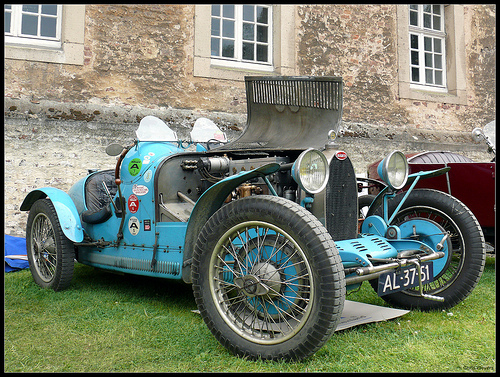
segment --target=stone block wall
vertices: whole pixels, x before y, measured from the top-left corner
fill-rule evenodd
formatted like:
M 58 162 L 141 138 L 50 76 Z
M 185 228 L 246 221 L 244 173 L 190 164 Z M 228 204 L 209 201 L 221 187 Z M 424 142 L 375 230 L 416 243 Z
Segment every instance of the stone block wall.
M 105 121 L 52 119 L 45 116 L 43 112 L 35 113 L 26 112 L 23 117 L 18 116 L 5 118 L 4 131 L 4 201 L 4 229 L 6 234 L 24 237 L 27 218 L 27 212 L 20 211 L 20 205 L 28 193 L 33 189 L 50 186 L 67 192 L 73 184 L 87 175 L 89 169 L 111 169 L 115 167 L 117 157 L 111 157 L 105 154 L 105 147 L 113 142 L 128 145 L 134 138 L 138 122 L 120 123 L 113 123 L 109 120 L 126 116 L 123 111 L 108 109 L 109 113 Z M 490 161 L 492 156 L 487 153 L 484 144 L 472 144 L 463 149 L 462 133 L 450 134 L 438 143 L 430 141 L 434 136 L 430 134 L 412 135 L 406 132 L 395 134 L 388 138 L 385 131 L 369 133 L 358 124 L 345 124 L 341 126 L 341 136 L 338 140 L 339 148 L 346 151 L 353 163 L 357 174 L 364 174 L 368 164 L 384 157 L 389 152 L 396 149 L 407 152 L 437 149 L 453 151 L 463 154 L 477 161 Z M 160 109 L 156 111 L 133 107 L 125 110 L 139 119 L 147 115 L 155 115 L 164 120 L 171 128 L 175 129 L 179 137 L 185 140 L 197 117 L 208 117 L 220 126 L 226 133 L 230 141 L 238 137 L 245 125 L 246 117 L 238 114 L 222 113 L 209 113 L 187 110 Z M 101 108 L 99 116 L 107 115 L 106 108 Z

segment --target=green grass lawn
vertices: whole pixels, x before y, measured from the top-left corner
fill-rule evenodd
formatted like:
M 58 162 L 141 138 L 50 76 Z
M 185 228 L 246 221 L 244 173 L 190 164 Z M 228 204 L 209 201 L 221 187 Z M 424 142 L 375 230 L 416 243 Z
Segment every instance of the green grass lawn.
M 128 275 L 118 275 L 77 264 L 70 289 L 57 293 L 39 288 L 33 281 L 29 270 L 5 274 L 4 372 L 492 372 L 496 371 L 496 315 L 495 258 L 487 258 L 485 271 L 477 287 L 466 300 L 448 311 L 426 313 L 414 311 L 393 320 L 359 326 L 335 333 L 323 348 L 305 361 L 293 363 L 258 361 L 249 361 L 229 354 L 211 334 L 198 314 L 192 312 L 196 307 L 190 286 L 173 281 Z M 377 296 L 368 283 L 364 283 L 359 291 L 348 296 L 350 300 L 385 306 L 385 302 Z

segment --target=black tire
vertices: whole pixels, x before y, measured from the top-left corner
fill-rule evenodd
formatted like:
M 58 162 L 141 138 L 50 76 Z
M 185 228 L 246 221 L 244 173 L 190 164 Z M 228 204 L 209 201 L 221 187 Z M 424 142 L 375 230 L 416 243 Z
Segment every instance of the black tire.
M 366 216 L 366 212 L 362 210 L 364 209 L 368 209 L 368 208 L 376 197 L 375 195 L 363 195 L 358 197 L 359 219 L 364 219 Z
M 447 309 L 456 305 L 465 299 L 478 283 L 483 271 L 485 263 L 485 241 L 480 225 L 471 211 L 459 200 L 443 192 L 429 189 L 419 189 L 412 192 L 394 219 L 391 225 L 399 225 L 410 219 L 417 218 L 428 219 L 435 222 L 450 234 L 449 240 L 451 245 L 452 253 L 448 255 L 448 261 L 443 270 L 434 281 L 424 286 L 424 293 L 444 297 L 444 302 L 433 301 L 419 297 L 417 288 L 382 296 L 384 300 L 392 305 L 408 309 L 418 308 L 425 311 Z M 389 202 L 389 213 L 393 212 L 405 193 L 401 193 Z M 376 291 L 378 279 L 369 281 Z M 375 214 L 381 215 L 381 209 L 377 208 Z
M 234 354 L 252 359 L 301 360 L 311 355 L 324 345 L 334 332 L 341 315 L 345 298 L 345 283 L 342 263 L 332 238 L 320 222 L 309 212 L 297 204 L 283 198 L 271 196 L 252 196 L 232 202 L 218 210 L 204 226 L 198 238 L 193 255 L 192 276 L 194 294 L 198 308 L 208 327 L 220 343 Z
M 40 199 L 35 202 L 31 208 L 28 216 L 26 234 L 27 254 L 31 273 L 36 283 L 43 288 L 50 288 L 56 291 L 64 290 L 70 283 L 73 275 L 74 265 L 74 255 L 75 255 L 73 243 L 64 235 L 54 207 L 51 201 L 47 199 Z

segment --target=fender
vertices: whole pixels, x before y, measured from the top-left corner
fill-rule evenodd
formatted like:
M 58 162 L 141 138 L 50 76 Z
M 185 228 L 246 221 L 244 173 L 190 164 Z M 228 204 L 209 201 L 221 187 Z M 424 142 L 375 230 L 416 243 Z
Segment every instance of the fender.
M 59 189 L 49 187 L 45 187 L 30 192 L 26 197 L 20 207 L 21 211 L 29 211 L 35 201 L 48 197 L 54 206 L 58 218 L 64 235 L 73 242 L 82 242 L 84 237 L 81 222 L 75 205 L 70 196 L 65 192 Z
M 408 176 L 406 187 L 411 184 L 418 179 L 422 179 L 434 177 L 447 173 L 452 167 L 445 167 L 439 169 L 428 171 L 423 171 L 412 174 Z M 378 206 L 382 204 L 385 195 L 389 189 L 387 185 L 385 188 L 381 190 L 371 204 L 367 212 L 366 217 L 373 215 L 375 210 Z M 407 194 L 413 190 L 413 187 L 410 187 Z M 405 199 L 400 204 L 404 203 Z
M 228 195 L 237 187 L 246 181 L 253 178 L 266 176 L 279 170 L 280 166 L 278 163 L 270 163 L 250 171 L 244 171 L 232 176 L 228 177 L 212 186 L 201 195 L 191 213 L 187 226 L 183 258 L 182 277 L 186 283 L 191 283 L 191 258 L 197 238 L 203 226 L 208 220 L 223 204 Z

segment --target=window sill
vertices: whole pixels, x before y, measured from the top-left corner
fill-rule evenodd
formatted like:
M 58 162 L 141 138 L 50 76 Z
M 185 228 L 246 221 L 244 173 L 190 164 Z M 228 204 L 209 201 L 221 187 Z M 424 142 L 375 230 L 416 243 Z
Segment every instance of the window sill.
M 440 91 L 426 90 L 422 88 L 416 88 L 412 87 L 410 83 L 404 82 L 399 82 L 399 97 L 402 99 L 406 99 L 430 102 L 443 103 L 461 105 L 467 105 L 467 99 L 465 90 L 456 90 L 455 92 L 449 91 Z
M 209 57 L 205 58 L 206 57 L 194 56 L 194 76 L 239 81 L 244 81 L 244 77 L 250 75 L 272 75 L 275 69 L 271 66 L 267 66 L 266 70 L 254 69 L 247 67 L 242 68 L 240 67 L 235 67 L 220 65 L 215 62 Z
M 211 58 L 211 62 L 210 63 L 212 67 L 230 68 L 242 70 L 258 71 L 267 72 L 271 72 L 274 70 L 272 65 L 267 63 L 268 64 L 263 64 L 243 62 L 239 62 L 232 60 L 227 60 L 215 58 Z
M 83 44 L 73 43 L 63 43 L 62 48 L 58 49 L 41 47 L 41 46 L 28 45 L 24 44 L 20 45 L 5 45 L 4 47 L 5 59 L 9 59 L 33 61 L 79 65 L 83 65 L 84 61 L 84 48 Z

